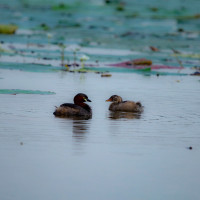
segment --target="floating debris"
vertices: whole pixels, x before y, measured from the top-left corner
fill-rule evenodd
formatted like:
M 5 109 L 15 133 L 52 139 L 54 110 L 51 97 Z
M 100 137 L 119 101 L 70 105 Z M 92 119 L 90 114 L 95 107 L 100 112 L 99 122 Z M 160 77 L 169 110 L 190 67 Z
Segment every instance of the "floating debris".
M 113 75 L 111 74 L 101 74 L 101 77 L 111 77 Z
M 152 65 L 152 61 L 150 60 L 144 59 L 146 58 L 140 58 L 142 59 L 137 59 L 132 61 L 133 63 L 131 64 L 136 65 Z
M 149 46 L 149 47 L 152 51 L 157 52 L 159 51 L 159 49 L 153 46 Z

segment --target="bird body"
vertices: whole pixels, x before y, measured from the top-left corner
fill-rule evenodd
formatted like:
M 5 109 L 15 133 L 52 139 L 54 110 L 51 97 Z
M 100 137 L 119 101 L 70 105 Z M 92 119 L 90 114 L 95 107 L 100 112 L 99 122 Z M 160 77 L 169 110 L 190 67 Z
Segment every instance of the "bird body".
M 140 102 L 128 101 L 123 101 L 121 97 L 117 95 L 113 95 L 107 100 L 105 101 L 112 102 L 109 107 L 110 112 L 111 111 L 115 111 L 130 112 L 137 112 L 139 113 L 143 111 L 143 107 Z
M 89 105 L 88 105 L 83 102 L 90 102 L 92 101 L 88 99 L 87 95 L 86 95 L 82 93 L 78 93 L 74 98 L 74 104 L 70 103 L 65 103 L 56 108 L 56 109 L 53 114 L 58 117 L 80 117 L 91 118 L 92 116 L 92 110 Z

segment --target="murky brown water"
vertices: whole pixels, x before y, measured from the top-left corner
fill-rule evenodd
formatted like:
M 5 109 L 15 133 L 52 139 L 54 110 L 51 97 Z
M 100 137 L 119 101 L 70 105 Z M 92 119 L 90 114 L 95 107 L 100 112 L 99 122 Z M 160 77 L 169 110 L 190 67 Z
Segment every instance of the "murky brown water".
M 38 200 L 91 199 L 99 200 L 106 199 L 120 200 L 124 199 L 153 200 L 167 200 L 171 199 L 182 200 L 192 199 L 196 200 L 200 198 L 199 189 L 199 173 L 200 163 L 199 159 L 200 145 L 199 127 L 200 121 L 199 104 L 200 100 L 199 89 L 200 83 L 198 77 L 185 76 L 187 77 L 170 76 L 162 77 L 115 73 L 111 78 L 101 78 L 99 74 L 85 74 L 61 72 L 55 73 L 35 73 L 4 70 L 0 70 L 0 88 L 51 91 L 56 92 L 56 95 L 33 95 L 29 94 L 7 95 L 0 94 L 0 160 L 0 191 L 2 199 Z M 89 120 L 76 120 L 53 117 L 54 106 L 67 102 L 72 102 L 73 96 L 79 92 L 86 93 L 92 101 L 90 104 L 93 109 L 93 118 Z M 139 117 L 130 114 L 116 115 L 111 114 L 108 110 L 109 103 L 104 101 L 113 94 L 121 95 L 126 100 L 132 100 L 141 101 L 144 106 L 144 111 Z M 190 145 L 193 149 L 189 150 Z

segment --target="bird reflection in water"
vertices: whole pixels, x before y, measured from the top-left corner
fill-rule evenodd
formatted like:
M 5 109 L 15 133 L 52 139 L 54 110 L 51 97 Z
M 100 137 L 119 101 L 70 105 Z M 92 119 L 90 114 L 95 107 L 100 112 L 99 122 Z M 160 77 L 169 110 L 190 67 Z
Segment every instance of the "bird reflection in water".
M 58 117 L 63 119 L 61 124 L 63 125 L 64 129 L 69 130 L 69 127 L 72 127 L 72 138 L 76 139 L 75 140 L 75 142 L 80 143 L 86 138 L 86 133 L 87 135 L 90 125 L 90 120 L 84 117 L 78 117 L 72 116 L 74 117 L 67 117 L 69 118 L 63 117 Z
M 82 120 L 78 119 L 80 120 L 73 120 L 73 133 L 72 137 L 74 138 L 75 142 L 80 144 L 81 143 L 87 138 L 86 135 L 88 133 L 90 122 L 89 124 L 88 120 Z
M 110 112 L 109 114 L 109 118 L 114 120 L 117 119 L 140 119 L 141 117 L 141 113 L 127 112 L 122 112 L 118 111 L 116 112 Z
M 73 120 L 73 134 L 80 135 L 78 134 L 83 134 L 87 133 L 89 126 L 88 122 L 84 120 Z
M 85 153 L 85 148 L 87 143 L 88 133 L 90 125 L 90 122 L 87 120 L 73 120 L 73 128 L 72 126 L 73 133 L 72 137 L 73 141 L 73 150 L 75 154 L 81 154 Z

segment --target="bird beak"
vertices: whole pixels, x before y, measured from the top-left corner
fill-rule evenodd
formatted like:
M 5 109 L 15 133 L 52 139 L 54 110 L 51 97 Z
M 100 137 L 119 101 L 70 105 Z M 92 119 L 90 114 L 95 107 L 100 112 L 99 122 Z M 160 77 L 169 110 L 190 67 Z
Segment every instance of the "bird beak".
M 91 100 L 89 99 L 84 98 L 84 101 L 87 102 L 91 102 Z
M 107 102 L 111 102 L 112 101 L 111 98 L 110 98 L 105 101 Z

